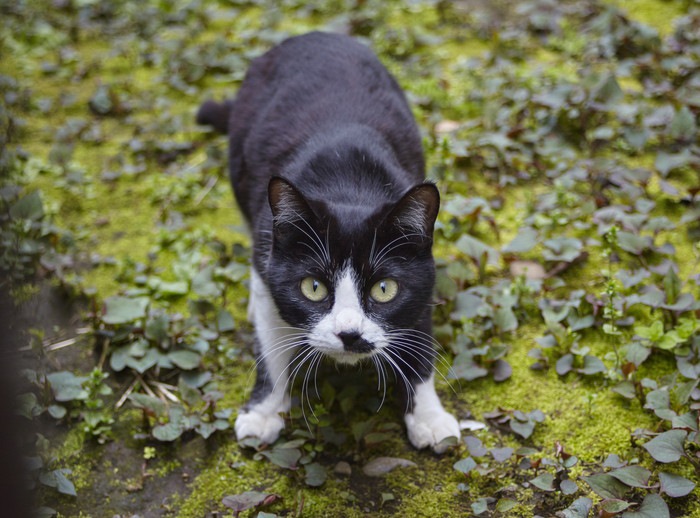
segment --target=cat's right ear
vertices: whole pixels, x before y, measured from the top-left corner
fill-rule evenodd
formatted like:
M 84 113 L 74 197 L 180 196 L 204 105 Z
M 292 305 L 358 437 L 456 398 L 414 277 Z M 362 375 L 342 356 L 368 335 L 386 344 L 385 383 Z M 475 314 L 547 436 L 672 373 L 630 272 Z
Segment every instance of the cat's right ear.
M 273 225 L 275 229 L 288 224 L 293 224 L 299 221 L 308 221 L 313 218 L 314 213 L 301 193 L 286 179 L 279 177 L 273 177 L 268 184 L 268 198 L 273 217 Z

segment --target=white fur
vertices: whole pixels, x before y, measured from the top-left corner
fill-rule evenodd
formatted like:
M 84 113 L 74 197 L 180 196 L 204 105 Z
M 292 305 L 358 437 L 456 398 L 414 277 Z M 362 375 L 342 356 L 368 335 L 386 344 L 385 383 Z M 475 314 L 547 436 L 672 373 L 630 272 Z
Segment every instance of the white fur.
M 432 375 L 426 382 L 416 385 L 413 397 L 413 411 L 405 415 L 405 421 L 410 442 L 419 450 L 429 446 L 437 453 L 442 453 L 447 447 L 439 445 L 442 440 L 448 437 L 460 438 L 460 429 L 458 421 L 449 413 L 445 411 L 434 388 L 434 379 Z
M 246 411 L 239 413 L 235 423 L 235 431 L 239 440 L 245 437 L 256 437 L 266 443 L 274 442 L 284 427 L 284 419 L 278 414 L 290 411 L 291 401 L 288 393 L 289 365 L 295 351 L 284 346 L 291 344 L 290 334 L 294 332 L 281 318 L 266 286 L 255 269 L 251 267 L 250 295 L 248 314 L 254 325 L 260 348 L 259 354 L 264 356 L 265 365 L 270 381 L 273 385 L 272 391 L 262 400 L 255 403 Z M 279 346 L 279 350 L 274 349 Z
M 346 266 L 335 288 L 335 300 L 331 311 L 316 324 L 309 334 L 309 344 L 325 353 L 339 362 L 353 364 L 364 358 L 371 356 L 372 352 L 362 354 L 346 352 L 339 334 L 356 332 L 377 348 L 383 347 L 388 343 L 381 327 L 366 316 L 361 305 L 357 287 L 357 283 L 352 268 Z

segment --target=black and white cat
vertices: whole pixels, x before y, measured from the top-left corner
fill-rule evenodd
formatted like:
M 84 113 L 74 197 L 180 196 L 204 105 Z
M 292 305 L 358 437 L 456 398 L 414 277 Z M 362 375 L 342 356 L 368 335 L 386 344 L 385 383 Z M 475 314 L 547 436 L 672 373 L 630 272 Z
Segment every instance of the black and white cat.
M 280 414 L 290 409 L 289 385 L 300 364 L 315 365 L 324 354 L 343 364 L 372 361 L 386 384 L 386 372 L 393 371 L 405 413 L 409 441 L 417 448 L 444 449 L 441 440 L 461 434 L 457 420 L 443 408 L 434 388 L 434 362 L 436 354 L 431 333 L 431 300 L 435 274 L 432 253 L 433 228 L 439 206 L 438 188 L 425 181 L 421 139 L 408 104 L 397 83 L 368 48 L 348 37 L 317 32 L 288 39 L 253 62 L 234 101 L 203 103 L 196 120 L 229 135 L 229 172 L 237 201 L 251 229 L 254 245 L 248 314 L 256 328 L 257 380 L 250 400 L 237 417 L 235 428 L 238 439 L 251 436 L 271 444 L 285 426 Z

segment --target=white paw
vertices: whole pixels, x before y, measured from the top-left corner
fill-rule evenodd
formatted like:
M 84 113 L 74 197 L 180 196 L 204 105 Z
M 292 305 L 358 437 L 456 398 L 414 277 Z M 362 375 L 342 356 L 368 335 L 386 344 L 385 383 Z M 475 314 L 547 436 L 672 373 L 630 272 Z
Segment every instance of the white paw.
M 271 444 L 278 438 L 281 431 L 284 427 L 284 420 L 278 413 L 268 414 L 253 410 L 239 414 L 235 422 L 235 431 L 238 440 L 248 437 L 258 438 L 262 443 Z
M 405 421 L 410 442 L 418 449 L 421 449 L 429 446 L 437 453 L 443 453 L 448 446 L 439 444 L 446 438 L 451 437 L 460 438 L 460 430 L 458 421 L 450 414 L 440 407 L 439 409 L 411 413 L 405 415 Z

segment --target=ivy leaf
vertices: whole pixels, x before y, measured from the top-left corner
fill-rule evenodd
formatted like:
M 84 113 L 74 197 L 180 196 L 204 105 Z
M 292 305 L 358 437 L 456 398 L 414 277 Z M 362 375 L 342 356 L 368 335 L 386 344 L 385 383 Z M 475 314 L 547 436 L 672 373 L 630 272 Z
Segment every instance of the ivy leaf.
M 684 443 L 687 436 L 687 432 L 683 430 L 670 430 L 657 436 L 643 445 L 643 446 L 655 460 L 664 463 L 669 463 L 678 461 L 684 454 Z
M 560 485 L 560 489 L 564 495 L 572 495 L 576 493 L 579 489 L 578 485 L 572 479 L 566 479 L 561 481 Z
M 510 458 L 513 454 L 514 450 L 510 447 L 505 447 L 501 448 L 493 448 L 489 450 L 495 461 L 500 463 L 504 462 Z
M 464 474 L 467 474 L 477 466 L 477 463 L 470 457 L 466 458 L 456 462 L 453 466 L 454 469 Z
M 601 509 L 605 512 L 611 514 L 617 514 L 629 508 L 633 504 L 623 500 L 615 499 L 605 499 L 601 504 Z
M 608 474 L 627 485 L 633 487 L 640 488 L 644 488 L 648 487 L 648 481 L 651 475 L 650 471 L 638 465 L 633 465 L 631 466 L 623 467 L 610 472 Z
M 136 297 L 112 296 L 104 300 L 105 308 L 105 312 L 102 321 L 108 324 L 122 324 L 129 323 L 146 316 L 146 309 L 150 300 L 146 297 Z
M 72 496 L 77 496 L 74 484 L 65 476 L 71 473 L 70 469 L 58 469 L 53 471 L 41 473 L 39 477 L 40 482 L 45 485 L 51 487 L 56 488 L 60 493 Z
M 554 476 L 546 471 L 535 478 L 529 481 L 531 484 L 540 489 L 544 491 L 555 491 L 554 482 Z
M 327 479 L 327 473 L 325 468 L 317 462 L 313 462 L 304 466 L 305 474 L 305 481 L 307 485 L 314 487 L 318 487 L 322 485 Z
M 494 381 L 499 382 L 505 381 L 511 377 L 512 373 L 512 367 L 505 359 L 499 359 L 494 362 L 493 367 L 493 377 Z
M 605 372 L 606 368 L 603 362 L 598 358 L 587 354 L 584 358 L 584 364 L 582 368 L 576 369 L 579 373 L 587 375 L 593 375 L 598 373 Z
M 64 402 L 79 400 L 84 400 L 89 397 L 89 393 L 84 389 L 82 385 L 87 379 L 86 377 L 77 377 L 72 373 L 67 371 L 53 372 L 45 377 L 49 383 L 54 394 L 55 401 Z
M 530 251 L 537 244 L 538 238 L 538 233 L 534 228 L 526 227 L 521 229 L 516 237 L 502 249 L 503 252 L 508 253 L 524 253 Z
M 660 472 L 659 475 L 660 487 L 660 491 L 674 498 L 682 497 L 688 495 L 695 487 L 695 483 L 679 475 L 664 472 Z
M 630 512 L 626 512 L 621 515 L 621 518 L 670 518 L 669 510 L 667 505 L 661 497 L 655 494 L 647 494 L 638 510 Z
M 607 474 L 601 473 L 581 478 L 588 484 L 595 493 L 604 498 L 613 499 L 622 499 L 628 488 L 627 486 L 615 478 Z
M 233 511 L 236 516 L 240 513 L 249 509 L 269 505 L 280 499 L 279 495 L 264 493 L 256 491 L 247 491 L 243 493 L 235 495 L 227 496 L 222 499 L 222 503 Z
M 562 518 L 588 518 L 592 507 L 592 500 L 586 497 L 581 497 L 574 501 L 570 507 L 556 514 Z
M 501 512 L 506 512 L 512 509 L 517 505 L 517 501 L 507 498 L 502 498 L 497 501 L 496 507 L 496 511 Z
M 177 351 L 174 351 L 168 354 L 168 357 L 175 365 L 184 370 L 192 370 L 199 366 L 201 359 L 200 355 L 192 351 L 186 350 L 181 350 Z
M 463 234 L 455 244 L 456 248 L 480 264 L 483 256 L 487 256 L 487 263 L 492 266 L 497 266 L 501 255 L 493 248 L 481 241 L 467 234 Z
M 621 249 L 626 251 L 635 255 L 642 255 L 644 251 L 650 249 L 652 245 L 652 239 L 648 236 L 643 236 L 625 231 L 620 231 L 617 233 L 618 245 Z
M 179 422 L 171 421 L 165 424 L 156 426 L 152 429 L 152 434 L 155 439 L 165 442 L 172 442 L 181 436 L 184 431 L 183 425 Z
M 21 219 L 35 221 L 40 220 L 44 215 L 43 202 L 39 191 L 32 191 L 32 192 L 19 199 L 10 207 L 9 214 L 12 219 Z
M 296 470 L 297 468 L 297 464 L 302 455 L 300 450 L 296 448 L 273 448 L 272 450 L 262 451 L 257 454 L 266 457 L 274 464 L 285 469 Z
M 531 421 L 522 422 L 516 419 L 511 419 L 509 423 L 511 430 L 515 433 L 526 439 L 530 437 L 534 431 L 535 423 Z

